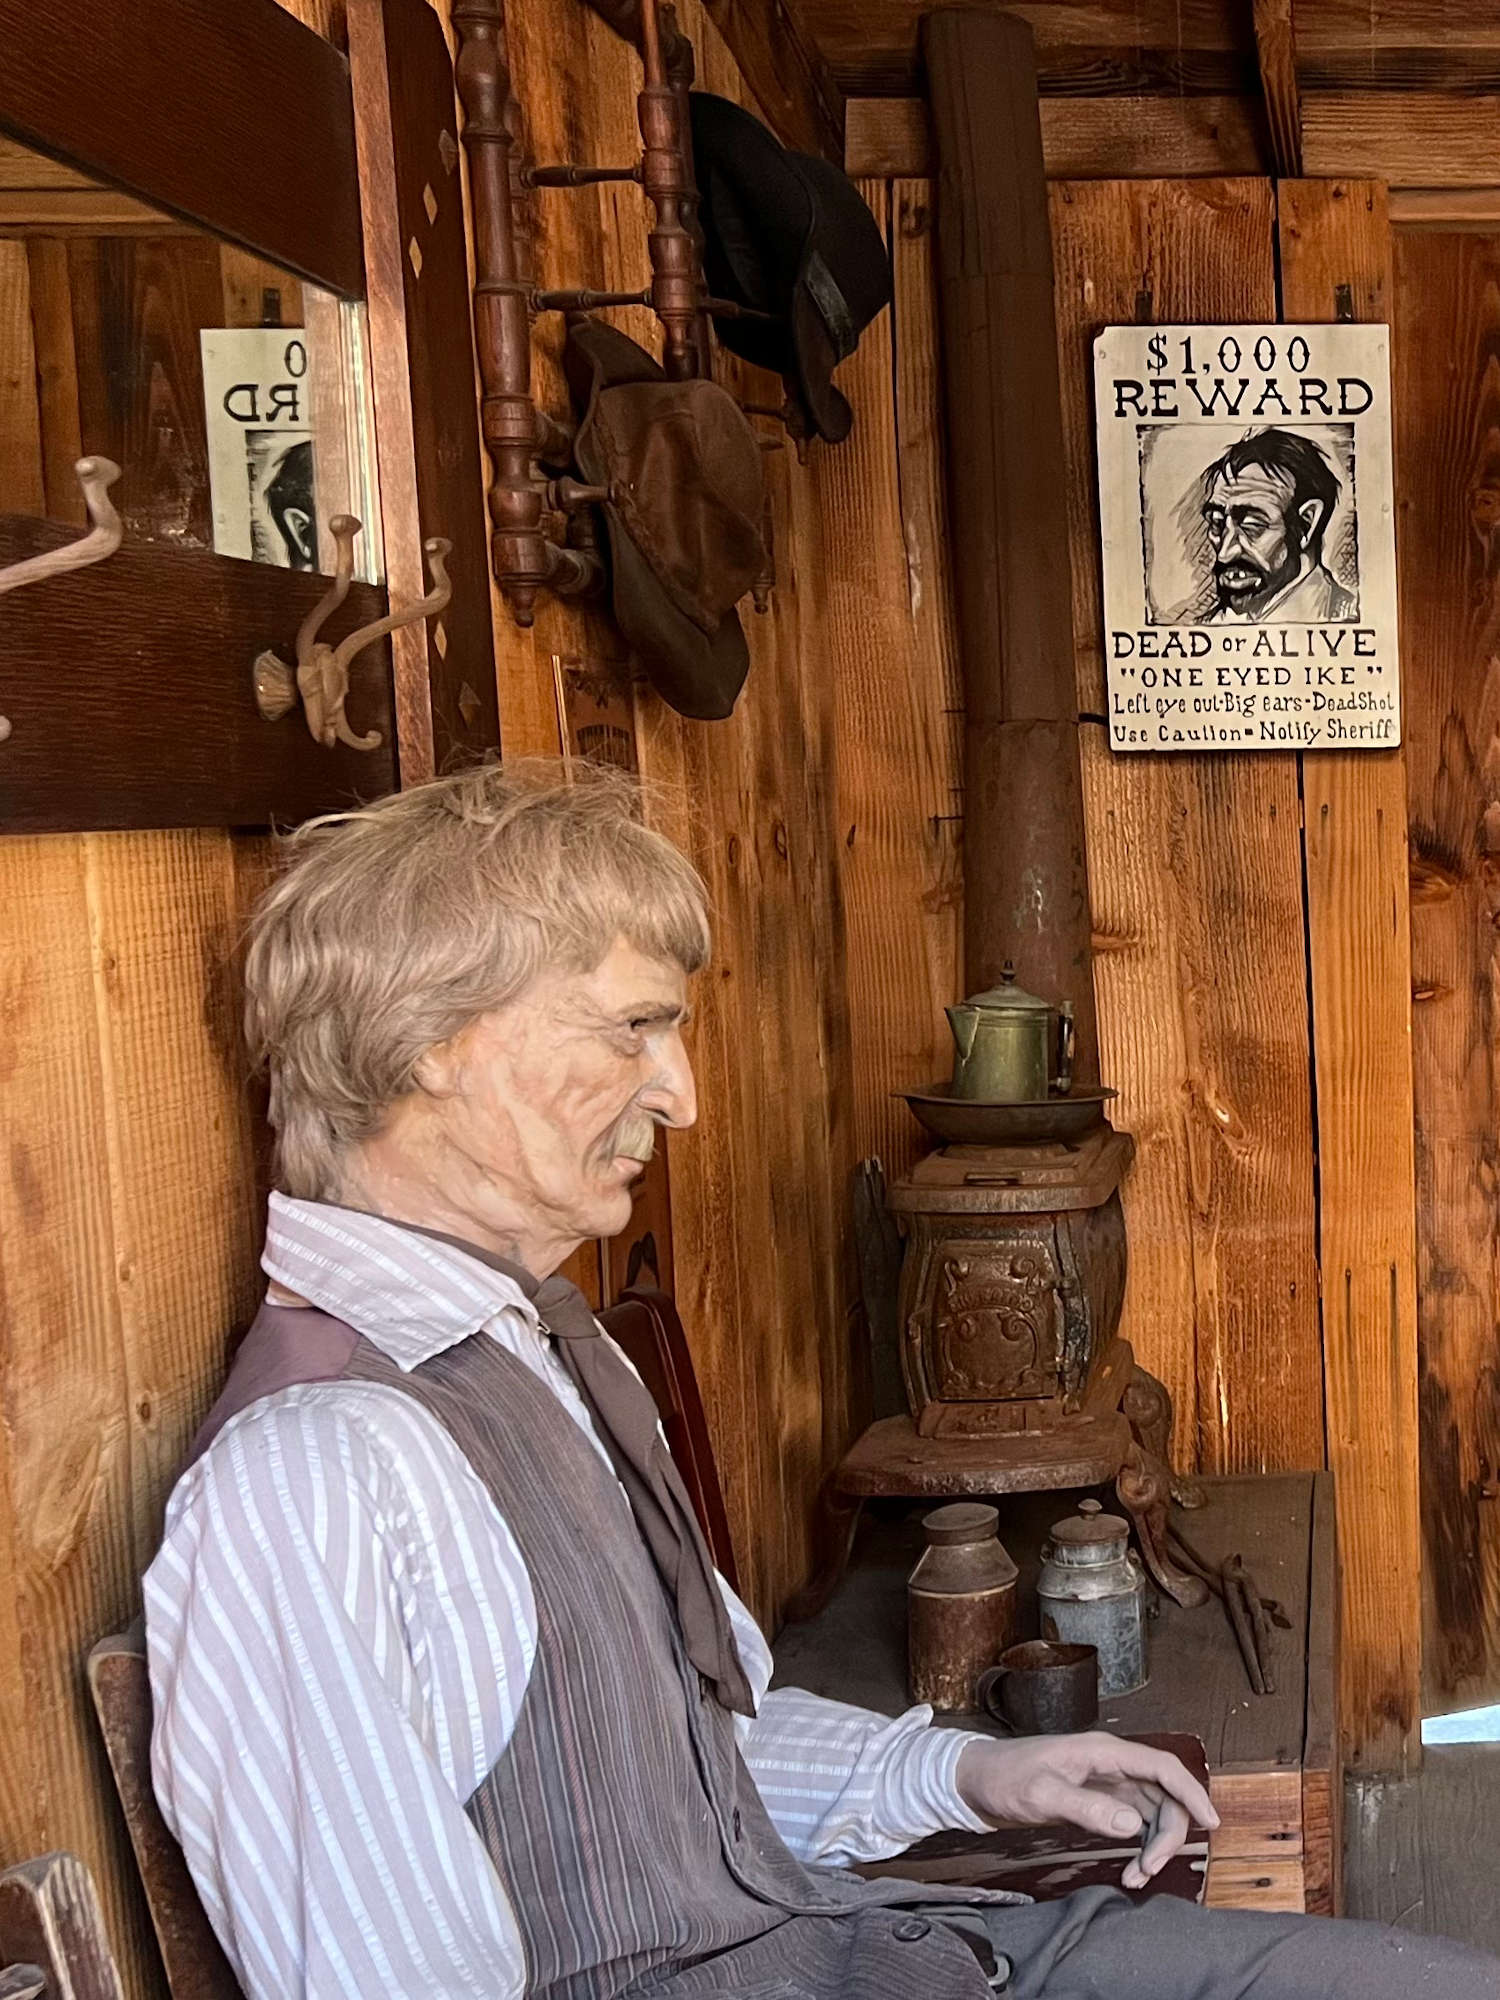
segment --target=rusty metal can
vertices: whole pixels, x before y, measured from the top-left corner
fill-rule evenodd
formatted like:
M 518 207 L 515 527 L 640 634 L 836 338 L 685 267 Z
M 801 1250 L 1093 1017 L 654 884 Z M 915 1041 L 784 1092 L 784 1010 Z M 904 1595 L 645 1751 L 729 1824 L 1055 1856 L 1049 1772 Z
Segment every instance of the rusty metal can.
M 973 1711 L 978 1707 L 977 1683 L 1015 1636 L 1017 1568 L 998 1539 L 998 1510 L 984 1503 L 956 1502 L 927 1513 L 922 1524 L 928 1545 L 908 1579 L 909 1684 L 913 1699 L 947 1711 Z

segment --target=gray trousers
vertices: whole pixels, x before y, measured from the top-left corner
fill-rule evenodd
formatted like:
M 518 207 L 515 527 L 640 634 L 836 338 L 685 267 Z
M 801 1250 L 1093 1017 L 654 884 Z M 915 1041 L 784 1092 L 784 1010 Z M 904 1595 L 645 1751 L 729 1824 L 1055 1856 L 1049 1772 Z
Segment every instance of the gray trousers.
M 1095 1888 L 1052 1903 L 985 1909 L 985 1921 L 993 1943 L 1012 1963 L 1011 2000 L 1482 2000 L 1500 1997 L 1500 1960 L 1452 1941 L 1361 1922 L 1242 1911 L 1208 1910 L 1166 1895 L 1138 1904 L 1114 1890 Z

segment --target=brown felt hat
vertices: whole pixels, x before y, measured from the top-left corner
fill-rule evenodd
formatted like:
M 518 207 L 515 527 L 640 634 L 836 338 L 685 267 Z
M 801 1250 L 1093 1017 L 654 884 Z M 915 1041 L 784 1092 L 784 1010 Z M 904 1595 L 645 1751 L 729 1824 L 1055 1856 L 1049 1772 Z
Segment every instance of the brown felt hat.
M 748 669 L 748 648 L 734 607 L 763 567 L 764 470 L 761 450 L 751 427 L 734 399 L 710 380 L 670 381 L 650 355 L 618 330 L 599 321 L 579 319 L 569 326 L 564 365 L 575 404 L 583 413 L 574 448 L 579 471 L 588 483 L 610 489 L 604 506 L 614 617 L 661 697 L 682 714 L 699 719 L 722 719 L 731 713 Z

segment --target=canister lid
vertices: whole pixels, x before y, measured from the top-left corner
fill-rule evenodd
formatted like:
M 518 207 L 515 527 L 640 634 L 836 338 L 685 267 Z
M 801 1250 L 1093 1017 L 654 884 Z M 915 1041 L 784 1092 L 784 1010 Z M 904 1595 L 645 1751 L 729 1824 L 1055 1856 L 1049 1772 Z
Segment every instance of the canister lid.
M 1078 1514 L 1054 1525 L 1051 1531 L 1052 1541 L 1070 1546 L 1085 1546 L 1127 1540 L 1130 1532 L 1129 1523 L 1123 1518 L 1103 1512 L 1100 1503 L 1093 1499 L 1086 1499 L 1080 1503 Z
M 957 1502 L 942 1506 L 926 1514 L 921 1523 L 929 1545 L 944 1546 L 978 1543 L 997 1535 L 999 1516 L 997 1508 L 987 1504 L 974 1502 Z

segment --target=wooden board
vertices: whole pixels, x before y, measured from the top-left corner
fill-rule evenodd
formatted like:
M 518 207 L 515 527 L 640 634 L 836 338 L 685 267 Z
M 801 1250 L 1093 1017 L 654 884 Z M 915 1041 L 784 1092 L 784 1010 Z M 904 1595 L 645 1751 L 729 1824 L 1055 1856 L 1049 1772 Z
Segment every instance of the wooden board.
M 1348 1914 L 1374 1922 L 1458 1939 L 1493 1954 L 1500 1954 L 1500 1875 L 1494 1867 L 1494 1801 L 1500 1781 L 1500 1743 L 1429 1747 L 1420 1776 L 1406 1780 L 1361 1779 L 1351 1788 L 1348 1860 Z
M 1343 1713 L 1358 1761 L 1386 1770 L 1417 1749 L 1421 1708 L 1415 1232 L 1411 1086 L 1411 974 L 1405 768 L 1400 752 L 1329 753 L 1302 757 L 1307 906 L 1319 1173 L 1318 1215 L 1329 1463 L 1336 1476 L 1344 1576 Z M 1290 323 L 1333 321 L 1343 298 L 1357 320 L 1387 321 L 1393 304 L 1392 243 L 1382 187 L 1362 183 L 1287 181 L 1277 189 L 1283 317 Z
M 1221 0 L 1062 0 L 1018 0 L 1004 9 L 1031 24 L 1037 43 L 1042 91 L 1083 89 L 1094 93 L 1155 87 L 1172 95 L 1223 85 L 1226 80 L 1254 78 L 1254 45 L 1247 9 Z M 838 80 L 851 94 L 911 92 L 919 82 L 918 25 L 923 9 L 909 0 L 804 0 L 800 11 Z
M 1256 173 L 1264 163 L 1254 99 L 1245 95 L 1042 98 L 1040 110 L 1045 168 L 1050 179 L 1220 175 Z M 915 97 L 855 97 L 846 108 L 845 168 L 853 176 L 922 177 L 932 172 L 925 100 Z
M 293 821 L 387 791 L 394 781 L 388 645 L 377 641 L 351 665 L 349 715 L 355 729 L 379 729 L 383 743 L 372 751 L 323 747 L 311 737 L 300 707 L 272 724 L 255 708 L 246 633 L 264 634 L 261 644 L 290 661 L 299 623 L 327 587 L 322 577 L 188 549 L 129 541 L 107 561 L 8 595 L 0 637 L 0 709 L 14 724 L 0 771 L 0 830 L 19 831 L 196 825 L 262 826 Z M 22 517 L 0 516 L 0 564 L 71 541 L 74 532 Z M 384 589 L 358 583 L 324 629 L 330 642 L 386 610 Z M 91 649 L 91 636 L 107 628 L 114 636 L 110 648 Z M 79 669 L 48 673 L 50 664 L 74 655 Z
M 1067 428 L 1080 708 L 1098 721 L 1083 732 L 1103 1078 L 1121 1090 L 1115 1122 L 1135 1135 L 1138 1156 L 1123 1191 L 1132 1257 L 1123 1333 L 1174 1396 L 1177 1457 L 1208 1470 L 1298 1468 L 1322 1463 L 1323 1437 L 1297 773 L 1292 755 L 1112 757 L 1105 743 L 1090 346 L 1099 327 L 1143 315 L 1190 322 L 1275 317 L 1271 191 L 1264 182 L 1062 183 L 1051 193 L 1064 407 Z
M 1394 313 L 1396 444 L 1403 498 L 1399 547 L 1404 667 L 1405 752 L 1410 820 L 1421 1494 L 1425 1581 L 1425 1703 L 1428 1713 L 1494 1699 L 1500 1688 L 1500 1508 L 1492 1497 L 1500 1474 L 1500 1386 L 1494 1361 L 1500 1224 L 1492 1191 L 1497 1077 L 1495 809 L 1500 803 L 1500 678 L 1494 665 L 1500 621 L 1499 405 L 1491 356 L 1500 333 L 1500 243 L 1490 235 L 1420 235 L 1397 238 Z
M 366 291 L 388 587 L 396 607 L 418 603 L 432 587 L 421 544 L 434 535 L 449 540 L 450 603 L 436 619 L 408 624 L 391 636 L 401 779 L 408 784 L 476 760 L 499 745 L 480 445 L 468 399 L 453 392 L 475 369 L 452 65 L 442 29 L 427 0 L 350 0 L 346 13 L 365 230 Z
M 232 9 L 203 9 L 190 0 L 125 0 L 90 16 L 86 34 L 71 9 L 24 0 L 0 0 L 0 45 L 6 49 L 5 94 L 0 116 L 8 134 L 109 184 L 268 256 L 337 292 L 357 297 L 364 289 L 348 68 L 337 51 L 271 0 L 243 0 Z
M 1303 94 L 1304 170 L 1310 175 L 1380 178 L 1396 186 L 1432 187 L 1494 184 L 1500 177 L 1500 97 L 1437 92 L 1364 90 L 1333 92 L 1306 90 Z
M 892 1182 L 928 1150 L 928 1142 L 895 1090 L 922 1088 L 951 1070 L 952 1042 L 942 1009 L 960 997 L 961 707 L 945 529 L 947 507 L 941 459 L 931 201 L 927 185 L 896 184 L 887 217 L 882 186 L 862 189 L 889 227 L 898 288 L 894 313 L 878 320 L 842 379 L 861 416 L 846 447 L 816 454 L 813 466 L 829 544 L 828 615 L 829 669 L 836 696 L 838 740 L 837 825 L 854 1076 L 853 1143 L 857 1157 L 880 1157 Z

